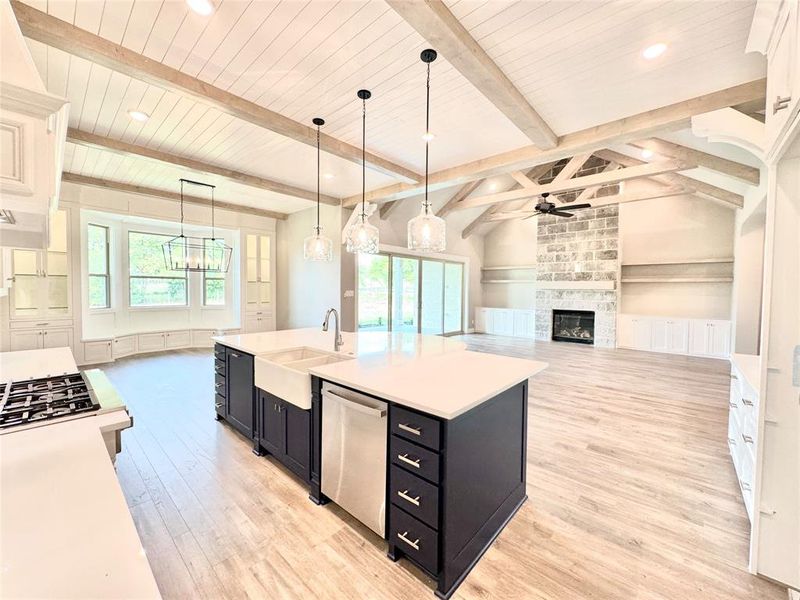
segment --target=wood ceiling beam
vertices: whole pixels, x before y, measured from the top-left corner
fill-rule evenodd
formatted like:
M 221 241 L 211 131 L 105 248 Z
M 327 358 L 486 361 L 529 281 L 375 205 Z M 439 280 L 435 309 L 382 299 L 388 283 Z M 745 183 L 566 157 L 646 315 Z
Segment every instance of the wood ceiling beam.
M 387 0 L 388 4 L 429 43 L 439 52 L 485 97 L 539 148 L 544 149 L 554 148 L 558 141 L 557 136 L 509 79 L 441 0 Z
M 644 140 L 631 142 L 630 145 L 643 149 L 648 149 L 662 156 L 694 163 L 701 167 L 727 175 L 750 185 L 759 185 L 760 179 L 760 169 L 691 148 L 665 140 L 657 138 L 652 138 Z
M 152 85 L 179 93 L 205 105 L 209 105 L 224 113 L 310 146 L 316 147 L 316 129 L 298 122 L 168 66 L 38 10 L 17 0 L 10 1 L 21 30 L 24 36 Z M 366 156 L 366 163 L 370 168 L 409 183 L 420 182 L 421 176 L 411 170 L 389 160 L 368 152 Z M 323 133 L 320 138 L 322 150 L 361 166 L 362 150 Z
M 583 189 L 579 195 L 575 198 L 574 203 L 582 203 L 586 202 L 593 197 L 596 192 L 602 188 L 602 185 L 595 185 Z M 602 172 L 608 172 L 613 171 L 619 168 L 619 164 L 614 161 L 610 161 L 603 170 Z M 564 204 L 568 206 L 568 203 Z
M 553 180 L 553 183 L 559 183 L 567 180 L 573 177 L 581 168 L 592 155 L 592 152 L 578 153 L 569 160 L 569 161 L 556 176 Z
M 395 208 L 402 203 L 396 202 L 389 202 L 381 205 L 379 212 L 379 217 L 381 220 L 385 220 Z
M 468 183 L 461 187 L 435 214 L 439 217 L 444 217 L 449 213 L 462 201 L 477 189 L 485 180 L 484 179 L 480 179 Z
M 692 166 L 682 162 L 672 160 L 643 164 L 622 169 L 574 178 L 558 183 L 553 182 L 531 188 L 525 188 L 466 199 L 459 204 L 459 209 L 473 208 L 479 206 L 485 206 L 511 200 L 515 200 L 545 193 L 554 194 L 583 188 L 595 185 L 603 185 L 658 175 L 692 168 Z
M 554 149 L 543 150 L 530 146 L 506 152 L 432 173 L 429 177 L 429 189 L 435 190 L 477 179 L 529 168 L 534 165 L 573 156 L 577 153 L 603 149 L 616 144 L 622 144 L 648 137 L 667 130 L 687 128 L 690 124 L 692 116 L 766 97 L 766 79 L 760 79 L 690 99 L 562 136 Z M 418 194 L 422 189 L 420 185 L 399 183 L 367 192 L 367 201 L 377 203 L 410 197 Z M 360 201 L 361 195 L 343 199 L 343 206 L 350 207 Z
M 68 172 L 62 172 L 62 181 L 77 184 L 140 195 L 155 197 L 179 202 L 181 197 L 179 193 L 91 177 L 81 175 Z M 214 204 L 215 208 L 243 213 L 251 215 L 282 220 L 287 219 L 288 214 L 266 210 L 215 200 Z M 184 194 L 184 203 L 198 205 L 211 208 L 211 199 L 192 196 Z
M 671 173 L 653 177 L 654 181 L 668 185 L 679 185 L 698 193 L 703 196 L 740 208 L 745 204 L 743 196 L 678 173 Z M 609 149 L 605 149 L 595 152 L 597 156 L 606 160 L 612 160 L 628 168 L 650 164 L 643 161 Z
M 461 235 L 462 239 L 467 239 L 474 233 L 479 226 L 487 222 L 489 218 L 496 210 L 496 206 L 490 206 L 463 229 Z
M 316 201 L 316 192 L 311 191 L 287 184 L 240 172 L 186 157 L 172 154 L 75 129 L 69 128 L 67 134 L 67 141 L 84 147 L 95 148 L 117 154 L 138 156 L 209 174 L 217 175 L 235 183 L 245 185 L 263 190 L 306 200 Z M 335 206 L 340 205 L 340 200 L 331 196 L 320 194 L 320 202 Z

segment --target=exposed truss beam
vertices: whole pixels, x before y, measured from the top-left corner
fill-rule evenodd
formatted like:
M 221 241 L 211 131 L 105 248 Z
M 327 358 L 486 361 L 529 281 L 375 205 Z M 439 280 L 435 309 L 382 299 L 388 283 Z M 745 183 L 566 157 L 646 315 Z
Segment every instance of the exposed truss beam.
M 537 164 L 572 156 L 580 152 L 592 151 L 645 138 L 667 130 L 689 128 L 692 116 L 762 98 L 766 94 L 765 79 L 761 79 L 715 92 L 562 136 L 557 147 L 550 150 L 541 150 L 531 146 L 506 152 L 432 173 L 429 177 L 429 189 L 440 189 L 476 179 L 489 177 L 531 167 Z M 417 184 L 396 184 L 367 192 L 367 201 L 377 203 L 410 197 L 420 193 L 421 187 Z M 354 206 L 361 199 L 360 195 L 343 199 L 344 207 Z
M 462 239 L 466 239 L 472 235 L 479 226 L 487 222 L 489 217 L 495 212 L 496 208 L 495 206 L 490 206 L 463 229 L 461 235 Z
M 33 8 L 17 0 L 11 0 L 11 4 L 23 35 L 30 38 L 136 79 L 184 95 L 227 114 L 246 121 L 299 142 L 316 147 L 316 129 L 298 122 L 161 63 Z M 371 153 L 366 153 L 366 162 L 370 168 L 408 182 L 417 182 L 422 178 L 409 169 Z M 323 151 L 360 165 L 362 158 L 361 149 L 322 133 L 321 146 Z
M 558 183 L 553 182 L 531 188 L 526 188 L 471 198 L 467 199 L 460 203 L 458 209 L 463 209 L 489 205 L 511 200 L 515 200 L 545 193 L 552 194 L 574 190 L 596 185 L 602 185 L 646 177 L 688 169 L 693 166 L 677 161 L 663 161 L 661 162 L 647 163 L 622 169 L 574 178 Z
M 701 167 L 728 175 L 750 185 L 758 185 L 760 180 L 760 169 L 710 154 L 678 144 L 657 138 L 651 138 L 644 140 L 632 142 L 631 145 L 642 149 L 646 148 L 662 156 L 694 163 Z
M 387 0 L 388 4 L 459 71 L 478 90 L 539 148 L 546 149 L 555 147 L 558 141 L 557 136 L 503 72 L 441 0 Z
M 444 217 L 450 212 L 462 201 L 477 189 L 485 180 L 480 179 L 468 183 L 461 187 L 435 214 L 439 217 Z
M 654 181 L 669 185 L 679 185 L 712 199 L 740 208 L 745 204 L 743 196 L 684 175 L 677 173 L 671 173 L 653 177 Z M 612 150 L 602 150 L 595 153 L 596 155 L 606 160 L 612 160 L 628 168 L 639 167 L 645 164 L 651 164 Z
M 384 221 L 394 209 L 402 203 L 396 202 L 389 202 L 381 205 L 379 212 L 379 218 Z
M 173 201 L 181 201 L 179 193 L 96 178 L 66 172 L 62 174 L 62 181 L 135 194 L 161 198 Z M 287 214 L 266 210 L 215 200 L 214 204 L 215 208 L 281 220 L 285 220 L 288 216 Z M 184 203 L 199 205 L 210 208 L 211 202 L 209 198 L 201 198 L 184 194 Z
M 574 155 L 553 180 L 553 183 L 559 183 L 567 180 L 573 177 L 581 168 L 592 155 L 592 152 L 585 152 Z
M 584 203 L 593 197 L 596 192 L 602 188 L 602 185 L 595 185 L 583 189 L 579 195 L 575 198 L 574 203 Z M 619 164 L 614 161 L 610 161 L 603 170 L 602 172 L 606 172 L 613 171 L 619 168 Z
M 316 201 L 316 193 L 302 188 L 229 169 L 201 161 L 117 140 L 70 128 L 67 133 L 67 141 L 79 145 L 125 155 L 135 155 L 205 173 L 221 176 L 235 183 L 306 200 Z M 338 206 L 341 202 L 336 198 L 326 195 L 321 195 L 319 200 L 323 203 Z

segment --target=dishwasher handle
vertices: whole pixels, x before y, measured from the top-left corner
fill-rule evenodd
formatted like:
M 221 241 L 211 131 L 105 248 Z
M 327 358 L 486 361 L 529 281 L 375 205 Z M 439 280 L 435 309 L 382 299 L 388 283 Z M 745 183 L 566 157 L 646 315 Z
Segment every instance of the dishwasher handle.
M 329 390 L 325 390 L 323 393 L 323 398 L 328 397 L 339 402 L 343 403 L 346 407 L 376 418 L 383 418 L 387 412 L 385 408 L 377 408 L 368 406 L 351 399 L 344 397 Z

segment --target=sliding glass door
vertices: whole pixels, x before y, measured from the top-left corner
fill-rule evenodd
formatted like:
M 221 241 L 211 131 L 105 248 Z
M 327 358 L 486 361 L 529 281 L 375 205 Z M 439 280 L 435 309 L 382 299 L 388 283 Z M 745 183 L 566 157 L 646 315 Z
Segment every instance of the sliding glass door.
M 357 308 L 358 330 L 363 331 L 390 331 L 445 335 L 463 332 L 464 290 L 464 269 L 462 263 L 394 254 L 358 255 L 357 284 Z

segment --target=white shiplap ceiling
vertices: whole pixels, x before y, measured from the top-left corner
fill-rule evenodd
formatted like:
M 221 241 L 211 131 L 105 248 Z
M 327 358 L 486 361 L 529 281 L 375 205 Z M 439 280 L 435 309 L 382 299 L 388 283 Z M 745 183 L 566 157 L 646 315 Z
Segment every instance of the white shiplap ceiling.
M 181 0 L 25 0 L 35 8 L 308 125 L 315 115 L 327 119 L 326 133 L 359 147 L 361 142 L 359 87 L 369 87 L 375 96 L 368 103 L 368 150 L 420 172 L 424 164 L 424 68 L 418 53 L 429 45 L 382 0 L 306 1 L 220 0 L 212 17 L 199 17 Z M 725 0 L 674 1 L 446 1 L 451 10 L 548 123 L 560 135 L 764 76 L 764 57 L 743 54 L 754 2 Z M 70 127 L 313 189 L 315 150 L 157 86 L 150 85 L 34 41 L 28 43 L 47 88 L 71 101 Z M 530 144 L 529 140 L 441 56 L 432 67 L 432 172 Z M 67 171 L 170 190 L 180 169 L 140 158 L 123 159 L 111 153 L 70 146 Z M 221 181 L 220 199 L 286 212 L 303 209 L 310 203 Z M 323 171 L 336 177 L 323 180 L 323 192 L 344 197 L 361 192 L 360 166 L 330 155 L 323 155 Z M 640 50 L 656 40 L 669 43 L 668 53 L 654 62 L 643 61 Z M 391 177 L 368 170 L 368 190 L 394 183 Z M 152 115 L 145 125 L 131 120 L 126 112 L 134 107 Z

